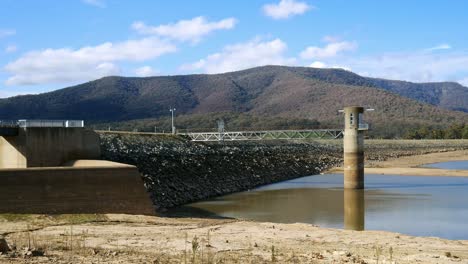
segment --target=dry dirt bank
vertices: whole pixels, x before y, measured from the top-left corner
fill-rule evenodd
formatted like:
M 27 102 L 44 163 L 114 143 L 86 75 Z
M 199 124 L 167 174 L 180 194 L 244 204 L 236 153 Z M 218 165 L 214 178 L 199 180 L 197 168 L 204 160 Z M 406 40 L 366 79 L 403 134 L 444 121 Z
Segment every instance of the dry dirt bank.
M 306 224 L 288 224 L 262 223 L 225 219 L 193 219 L 119 215 L 105 215 L 95 219 L 90 219 L 71 225 L 65 217 L 60 220 L 36 216 L 23 220 L 1 224 L 1 231 L 6 234 L 7 241 L 16 244 L 16 252 L 0 255 L 0 263 L 378 263 L 437 263 L 468 263 L 468 241 L 454 241 L 436 238 L 413 237 L 395 233 L 376 231 L 351 231 L 322 228 Z M 32 247 L 43 248 L 45 256 L 23 256 L 30 239 Z M 36 231 L 26 231 L 28 228 Z
M 430 168 L 422 168 L 421 166 L 425 164 L 462 160 L 468 160 L 468 150 L 457 150 L 459 151 L 440 152 L 418 155 L 398 157 L 399 158 L 390 158 L 386 160 L 370 162 L 370 164 L 366 164 L 365 173 L 370 174 L 382 174 L 401 175 L 424 176 L 451 176 L 468 177 L 468 170 L 454 170 Z M 343 172 L 343 167 L 336 167 L 328 171 L 331 172 Z
M 397 158 L 393 158 L 377 163 L 375 167 L 384 167 L 382 168 L 389 167 L 418 167 L 425 164 L 431 163 L 435 163 L 451 161 L 460 160 L 468 160 L 468 149 L 463 150 L 453 151 L 446 152 L 432 153 L 421 155 L 408 156 L 404 157 Z

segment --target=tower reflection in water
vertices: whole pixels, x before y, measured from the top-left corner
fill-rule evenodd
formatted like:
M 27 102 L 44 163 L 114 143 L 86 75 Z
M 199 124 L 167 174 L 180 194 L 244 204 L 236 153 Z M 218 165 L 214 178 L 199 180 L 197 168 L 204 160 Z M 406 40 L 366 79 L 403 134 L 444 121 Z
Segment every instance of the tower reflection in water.
M 365 209 L 364 190 L 344 189 L 344 228 L 348 230 L 353 230 L 360 231 L 364 230 L 365 226 Z

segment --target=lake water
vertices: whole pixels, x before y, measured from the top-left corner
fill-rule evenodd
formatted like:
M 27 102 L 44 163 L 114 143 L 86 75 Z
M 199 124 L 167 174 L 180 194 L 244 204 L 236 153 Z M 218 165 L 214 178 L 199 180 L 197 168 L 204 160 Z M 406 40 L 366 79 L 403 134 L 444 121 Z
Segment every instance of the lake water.
M 451 239 L 468 239 L 468 178 L 460 177 L 433 177 L 411 176 L 365 175 L 366 191 L 343 190 L 343 174 L 327 174 L 325 175 L 309 176 L 266 186 L 249 191 L 224 196 L 205 201 L 199 202 L 173 209 L 168 213 L 179 215 L 221 217 L 228 217 L 282 223 L 292 223 L 297 222 L 314 224 L 322 227 L 343 228 L 357 230 L 384 230 L 419 236 L 433 236 Z
M 437 163 L 427 164 L 422 167 L 425 167 L 442 169 L 466 170 L 468 170 L 468 160 L 462 160 L 460 161 L 453 161 Z

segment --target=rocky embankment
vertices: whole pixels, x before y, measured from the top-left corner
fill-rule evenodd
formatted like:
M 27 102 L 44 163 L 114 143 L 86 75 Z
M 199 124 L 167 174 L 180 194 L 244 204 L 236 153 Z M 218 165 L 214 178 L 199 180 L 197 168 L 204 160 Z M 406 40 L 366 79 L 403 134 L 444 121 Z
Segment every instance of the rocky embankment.
M 155 206 L 159 210 L 219 195 L 251 189 L 258 186 L 304 176 L 316 174 L 342 164 L 342 140 L 298 141 L 294 142 L 280 141 L 271 141 L 211 143 L 198 143 L 192 142 L 182 137 L 154 135 L 100 133 L 103 159 L 130 164 L 137 166 L 141 173 L 146 187 L 150 193 Z M 457 150 L 468 149 L 468 140 L 438 141 L 425 140 L 421 141 L 409 140 L 367 140 L 365 152 L 367 163 L 370 164 L 396 157 Z
M 448 152 L 468 149 L 468 140 L 365 140 L 365 167 L 372 167 L 379 166 L 379 163 L 391 159 L 395 159 L 403 157 L 428 154 L 431 153 Z M 335 141 L 334 145 L 341 145 L 342 141 Z
M 136 165 L 142 174 L 145 185 L 151 195 L 152 199 L 158 210 L 206 198 L 234 192 L 243 191 L 262 185 L 308 175 L 317 174 L 341 163 L 341 150 L 333 146 L 317 143 L 271 142 L 247 142 L 226 144 L 214 143 L 195 143 L 179 137 L 120 134 L 101 134 L 102 155 L 104 159 Z

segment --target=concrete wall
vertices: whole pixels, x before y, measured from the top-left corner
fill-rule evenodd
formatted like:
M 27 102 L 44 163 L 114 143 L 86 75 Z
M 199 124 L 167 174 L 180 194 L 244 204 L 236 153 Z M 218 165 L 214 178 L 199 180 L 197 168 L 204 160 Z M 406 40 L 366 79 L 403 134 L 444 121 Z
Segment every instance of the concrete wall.
M 88 213 L 120 213 L 152 215 L 155 211 L 136 167 L 127 165 L 122 166 L 102 167 L 73 167 L 43 168 L 9 169 L 0 169 L 0 213 L 7 213 L 28 214 L 32 213 L 43 214 Z
M 0 158 L 0 168 L 15 168 L 38 167 L 45 167 L 58 166 L 70 160 L 85 159 L 96 159 L 100 158 L 100 147 L 99 136 L 93 131 L 87 130 L 83 128 L 20 128 L 18 136 L 10 137 L 0 137 L 0 154 L 3 154 Z
M 27 166 L 25 144 L 25 137 L 20 137 L 14 136 L 16 137 L 0 137 L 0 168 L 24 168 Z

